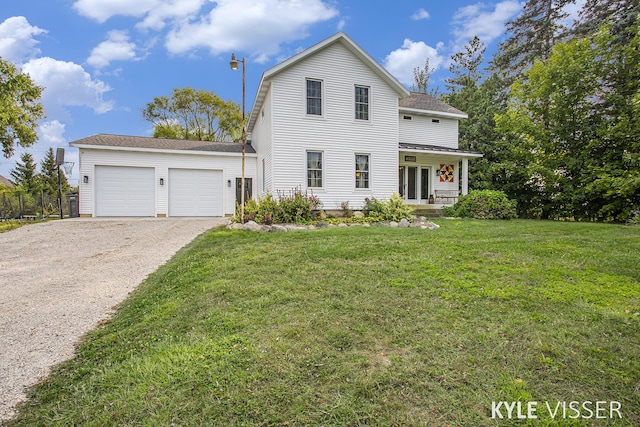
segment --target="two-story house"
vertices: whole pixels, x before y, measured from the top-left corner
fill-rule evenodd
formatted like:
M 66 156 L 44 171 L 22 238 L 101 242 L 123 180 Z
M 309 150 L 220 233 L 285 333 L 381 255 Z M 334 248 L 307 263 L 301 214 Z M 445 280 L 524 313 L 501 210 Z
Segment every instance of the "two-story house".
M 246 152 L 245 175 L 250 196 L 257 197 L 300 189 L 318 196 L 327 210 L 338 210 L 345 201 L 353 208 L 362 207 L 365 198 L 387 199 L 396 191 L 412 204 L 451 204 L 460 191 L 467 193 L 467 161 L 482 154 L 458 149 L 458 123 L 466 114 L 425 94 L 411 93 L 386 70 L 344 33 L 340 32 L 264 72 L 256 95 L 248 125 L 251 140 Z M 216 216 L 233 214 L 239 195 L 240 173 L 240 144 L 199 142 L 109 135 L 97 135 L 70 143 L 80 149 L 80 214 L 86 216 L 140 215 L 145 216 Z

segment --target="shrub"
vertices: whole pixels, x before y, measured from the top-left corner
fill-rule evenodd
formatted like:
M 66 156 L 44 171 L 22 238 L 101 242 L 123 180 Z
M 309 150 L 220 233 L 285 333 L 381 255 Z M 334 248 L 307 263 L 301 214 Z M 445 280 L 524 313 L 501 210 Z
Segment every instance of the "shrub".
M 353 210 L 350 208 L 349 203 L 348 201 L 341 202 L 341 205 L 340 205 L 342 213 L 342 216 L 346 218 L 349 218 L 353 216 Z
M 395 192 L 388 201 L 382 201 L 375 198 L 366 198 L 362 211 L 366 217 L 375 222 L 386 221 L 399 221 L 403 219 L 412 220 L 414 209 L 407 205 L 401 197 Z
M 443 213 L 448 216 L 468 218 L 489 219 L 512 219 L 517 217 L 516 210 L 516 202 L 508 199 L 505 193 L 501 191 L 487 190 L 474 190 L 465 195 L 460 196 L 456 204 L 450 207 L 443 207 Z
M 269 225 L 275 223 L 305 223 L 312 222 L 315 218 L 317 210 L 321 203 L 317 197 L 297 189 L 292 191 L 288 195 L 278 192 L 278 198 L 274 198 L 271 194 L 267 194 L 264 199 L 250 199 L 245 203 L 244 216 L 245 221 L 252 220 L 258 223 Z M 236 205 L 236 215 L 231 219 L 235 222 L 240 222 L 240 205 Z

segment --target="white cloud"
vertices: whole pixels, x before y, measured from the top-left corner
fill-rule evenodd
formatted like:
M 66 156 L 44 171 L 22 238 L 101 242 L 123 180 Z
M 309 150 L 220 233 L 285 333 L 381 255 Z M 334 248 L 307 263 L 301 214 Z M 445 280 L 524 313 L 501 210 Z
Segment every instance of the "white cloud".
M 144 19 L 136 25 L 140 29 L 145 29 L 160 30 L 165 27 L 167 21 L 171 21 L 195 18 L 198 13 L 207 0 L 94 0 L 77 0 L 73 6 L 79 14 L 102 23 L 115 16 L 128 16 Z
M 95 80 L 79 65 L 72 62 L 60 61 L 47 57 L 30 60 L 23 67 L 23 71 L 31 76 L 37 84 L 45 87 L 41 99 L 48 117 L 57 117 L 64 114 L 63 106 L 86 106 L 93 109 L 96 113 L 100 114 L 110 111 L 113 107 L 113 102 L 103 100 L 103 95 L 111 89 L 107 84 L 99 80 Z
M 108 66 L 112 61 L 119 60 L 135 60 L 139 59 L 136 54 L 136 47 L 135 43 L 129 41 L 128 33 L 125 31 L 114 30 L 109 32 L 107 40 L 101 43 L 93 49 L 87 61 L 91 65 L 97 68 L 102 68 Z
M 19 64 L 38 55 L 40 51 L 36 46 L 39 42 L 33 37 L 42 34 L 47 33 L 47 31 L 38 27 L 30 25 L 25 17 L 21 16 L 16 16 L 8 18 L 0 24 L 0 56 L 9 61 Z
M 140 29 L 144 29 L 161 30 L 165 25 L 166 21 L 176 21 L 187 20 L 196 16 L 205 2 L 205 0 L 166 0 L 157 2 L 153 9 L 149 10 L 144 20 L 136 25 Z
M 142 17 L 161 3 L 161 0 L 78 0 L 73 4 L 73 8 L 77 10 L 80 15 L 93 19 L 100 23 L 105 23 L 109 18 L 118 15 L 137 17 Z
M 424 67 L 426 58 L 429 58 L 429 67 L 436 70 L 443 64 L 444 59 L 439 53 L 443 46 L 440 42 L 435 48 L 428 45 L 421 41 L 415 42 L 409 39 L 405 39 L 402 47 L 393 51 L 385 58 L 384 65 L 387 70 L 392 74 L 402 83 L 406 85 L 410 85 L 414 83 L 414 76 L 413 71 L 415 67 Z
M 247 51 L 260 62 L 278 53 L 281 43 L 306 37 L 308 26 L 339 16 L 337 10 L 320 0 L 219 0 L 209 14 L 196 23 L 184 22 L 169 33 L 166 42 L 167 49 L 173 54 L 182 54 L 198 48 L 207 48 L 214 54 L 236 50 Z
M 483 3 L 479 3 L 459 8 L 454 15 L 453 20 L 453 32 L 456 39 L 455 44 L 455 50 L 458 50 L 471 39 L 477 35 L 483 43 L 488 44 L 505 32 L 505 23 L 518 14 L 522 9 L 523 4 L 515 0 L 506 0 L 496 4 L 494 10 L 487 10 L 487 5 Z
M 418 20 L 429 19 L 430 15 L 425 9 L 421 8 L 411 15 L 411 19 L 416 21 Z
M 50 121 L 46 121 L 39 124 L 38 131 L 39 139 L 38 143 L 48 146 L 57 147 L 65 147 L 67 142 L 63 135 L 64 135 L 66 125 L 57 120 Z

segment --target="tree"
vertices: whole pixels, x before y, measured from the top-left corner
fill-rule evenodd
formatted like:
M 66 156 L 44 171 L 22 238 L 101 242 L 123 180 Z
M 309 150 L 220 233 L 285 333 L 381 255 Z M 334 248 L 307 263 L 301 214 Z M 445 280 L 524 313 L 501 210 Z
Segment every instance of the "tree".
M 58 167 L 55 160 L 54 150 L 50 147 L 40 164 L 40 178 L 43 190 L 46 194 L 57 197 L 58 193 Z M 61 181 L 61 188 L 63 193 L 66 193 L 71 188 L 65 175 L 61 171 L 60 175 Z
M 495 129 L 494 115 L 501 111 L 501 103 L 496 101 L 499 95 L 499 87 L 495 75 L 483 81 L 485 73 L 480 67 L 484 60 L 485 47 L 478 37 L 473 37 L 462 51 L 451 56 L 452 62 L 449 69 L 453 76 L 445 80 L 449 92 L 442 96 L 444 101 L 468 114 L 468 118 L 459 123 L 459 147 L 463 149 L 482 152 L 485 157 L 473 160 L 469 165 L 469 181 L 471 189 L 495 189 L 492 166 L 497 160 L 498 153 L 495 149 L 495 141 L 499 138 Z
M 430 67 L 430 62 L 428 58 L 425 61 L 424 68 L 416 67 L 413 69 L 414 79 L 414 83 L 410 90 L 414 92 L 428 94 L 432 96 L 437 97 L 438 93 L 438 89 L 429 89 L 430 78 L 435 69 Z
M 511 97 L 508 111 L 496 117 L 497 126 L 507 139 L 516 142 L 505 146 L 511 151 L 516 166 L 514 170 L 514 191 L 510 196 L 518 200 L 519 208 L 528 209 L 529 216 L 537 210 L 542 218 L 571 217 L 576 219 L 624 221 L 640 204 L 640 122 L 638 117 L 640 94 L 640 37 L 636 24 L 635 35 L 628 47 L 615 43 L 609 27 L 605 27 L 594 35 L 557 44 L 546 61 L 537 61 L 522 79 L 517 79 L 511 87 Z
M 242 116 L 239 106 L 231 101 L 224 101 L 213 92 L 202 90 L 196 90 L 188 88 L 174 88 L 171 97 L 162 96 L 154 98 L 142 111 L 143 117 L 154 125 L 154 137 L 208 141 L 235 141 L 240 137 L 242 129 Z
M 476 87 L 482 78 L 483 74 L 480 68 L 484 60 L 484 54 L 486 50 L 486 46 L 480 40 L 478 36 L 474 36 L 464 47 L 464 51 L 458 52 L 451 56 L 452 62 L 449 69 L 453 76 L 449 78 L 445 79 L 446 87 L 450 94 L 455 93 L 470 87 Z
M 39 182 L 38 175 L 36 171 L 37 166 L 33 157 L 30 153 L 26 152 L 22 154 L 19 162 L 17 162 L 16 166 L 10 173 L 13 183 L 20 187 L 24 191 L 29 194 L 32 194 L 39 189 Z
M 544 61 L 549 55 L 555 43 L 562 41 L 567 34 L 567 30 L 561 21 L 569 15 L 563 9 L 567 4 L 576 2 L 573 0 L 528 0 L 524 6 L 522 13 L 514 20 L 507 23 L 507 34 L 512 34 L 509 38 L 500 44 L 499 49 L 493 60 L 494 67 L 506 80 L 507 85 L 511 84 L 514 78 L 522 77 L 523 73 L 534 64 L 536 59 Z
M 44 118 L 44 110 L 40 102 L 43 88 L 35 84 L 28 75 L 18 72 L 13 64 L 0 58 L 0 139 L 4 156 L 8 158 L 13 156 L 15 144 L 25 147 L 32 145 L 37 139 L 37 121 Z
M 631 29 L 635 28 L 640 12 L 640 3 L 636 0 L 586 0 L 584 5 L 580 13 L 580 19 L 574 30 L 574 34 L 582 37 L 587 35 L 596 33 L 605 22 L 611 24 L 611 32 L 620 44 L 626 45 L 633 39 L 634 35 Z

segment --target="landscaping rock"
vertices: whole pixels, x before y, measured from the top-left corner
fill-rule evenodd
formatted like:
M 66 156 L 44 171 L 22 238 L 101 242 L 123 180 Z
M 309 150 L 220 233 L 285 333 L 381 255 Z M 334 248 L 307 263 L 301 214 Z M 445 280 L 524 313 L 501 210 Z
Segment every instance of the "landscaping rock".
M 255 222 L 253 221 L 247 221 L 242 227 L 243 230 L 247 231 L 251 231 L 256 232 L 261 231 L 261 226 Z
M 326 228 L 330 225 L 328 223 L 324 222 L 318 222 L 316 225 L 317 228 Z
M 398 222 L 392 221 L 390 222 L 389 223 L 389 227 L 397 228 L 399 226 Z
M 286 232 L 290 231 L 287 229 L 287 227 L 280 225 L 272 225 L 270 231 L 273 232 Z
M 267 232 L 271 231 L 271 226 L 267 225 L 263 225 L 260 227 L 260 231 L 263 232 Z
M 353 216 L 357 218 L 363 218 L 365 217 L 364 213 L 360 211 L 355 211 L 357 212 L 354 212 Z
M 243 228 L 243 224 L 237 223 L 231 223 L 226 226 L 227 229 L 236 230 L 242 230 Z
M 410 226 L 410 222 L 408 220 L 404 219 L 402 219 L 398 224 L 399 227 L 402 228 L 408 228 Z
M 339 222 L 338 227 L 346 227 L 349 226 L 345 223 L 340 223 Z

